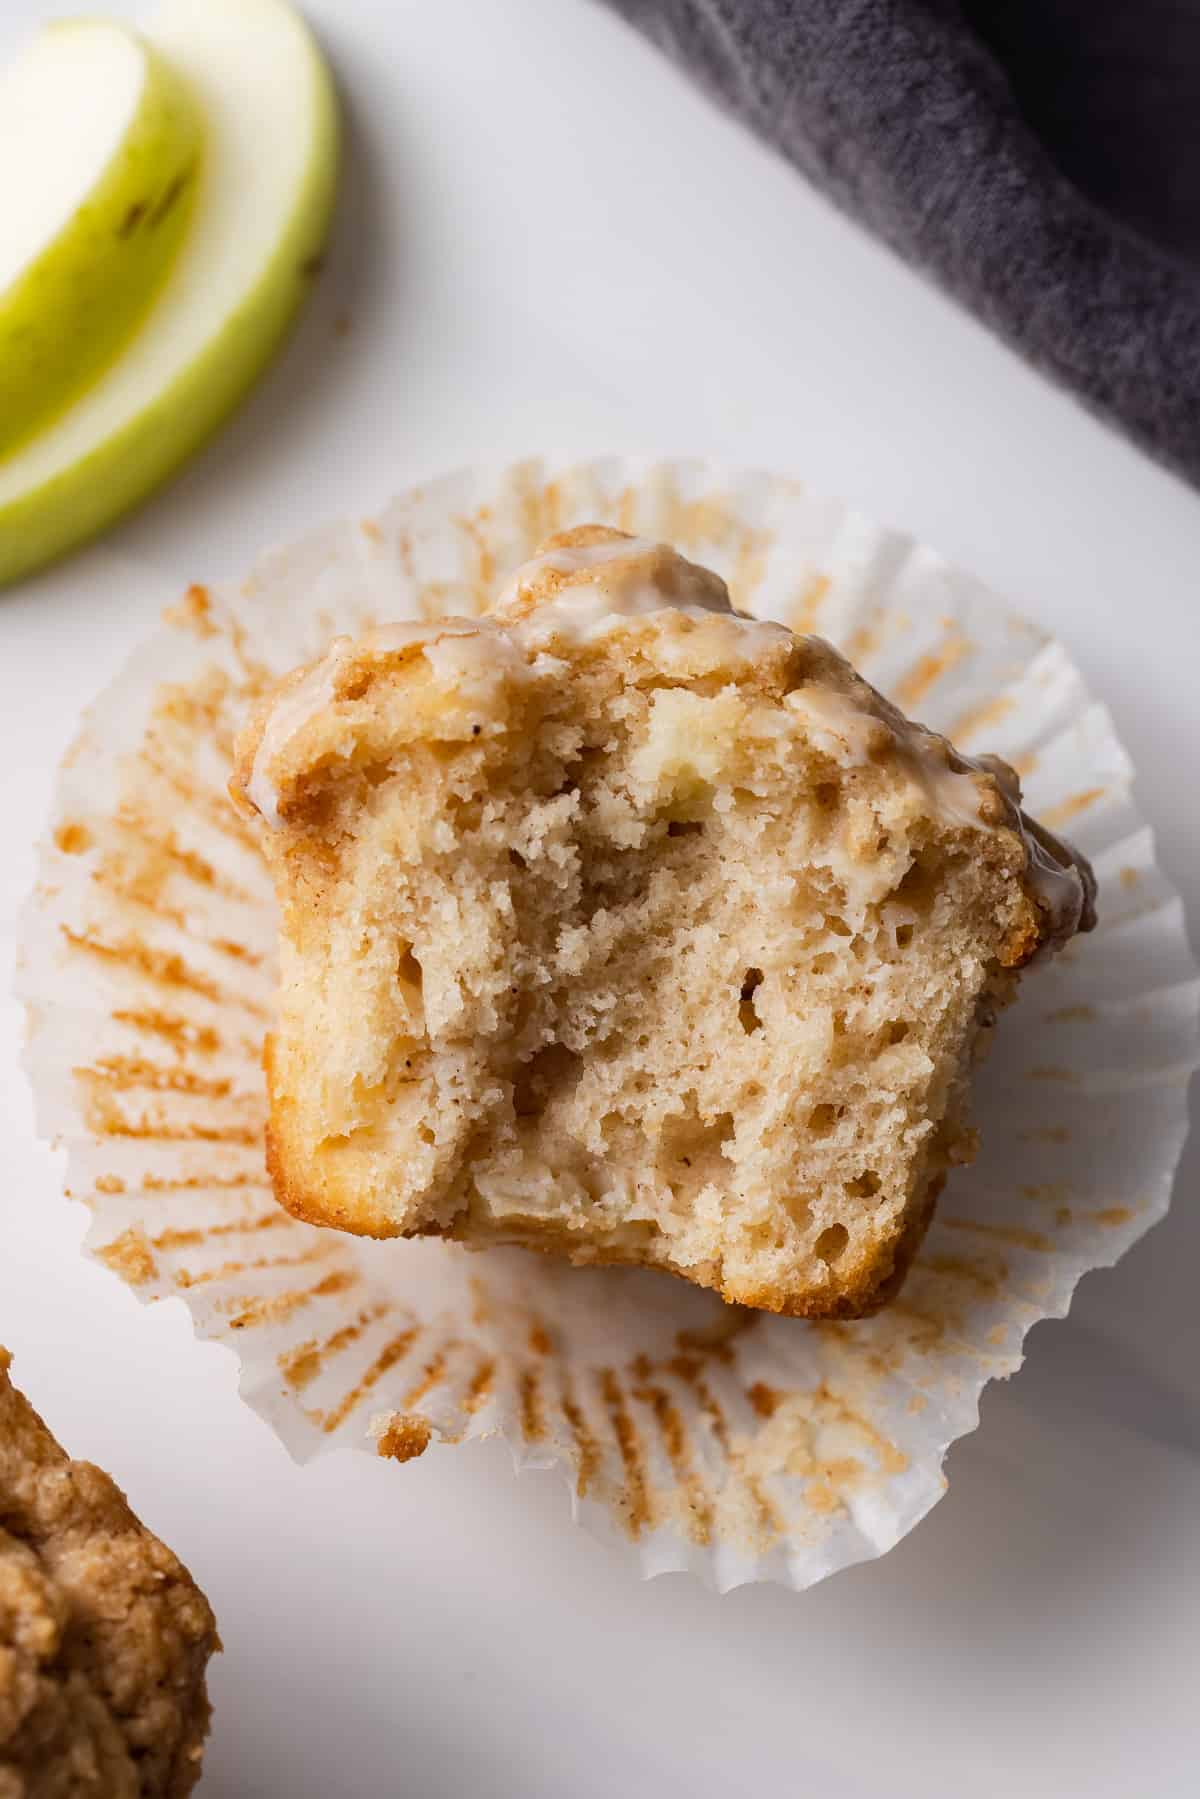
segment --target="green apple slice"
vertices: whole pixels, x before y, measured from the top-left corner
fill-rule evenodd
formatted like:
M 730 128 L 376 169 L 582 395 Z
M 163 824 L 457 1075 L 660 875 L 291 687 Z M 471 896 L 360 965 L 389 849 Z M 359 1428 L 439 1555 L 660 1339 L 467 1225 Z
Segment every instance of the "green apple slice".
M 144 31 L 195 92 L 206 118 L 204 151 L 190 227 L 152 307 L 120 358 L 45 431 L 0 463 L 0 583 L 15 579 L 97 532 L 159 484 L 210 434 L 238 401 L 280 341 L 317 268 L 336 186 L 337 108 L 329 72 L 310 33 L 286 0 L 169 0 Z
M 201 150 L 201 116 L 189 92 L 164 59 L 133 33 L 106 22 L 80 20 L 47 26 L 0 76 L 0 386 L 0 459 L 59 411 L 110 362 L 146 311 L 181 241 L 192 203 Z

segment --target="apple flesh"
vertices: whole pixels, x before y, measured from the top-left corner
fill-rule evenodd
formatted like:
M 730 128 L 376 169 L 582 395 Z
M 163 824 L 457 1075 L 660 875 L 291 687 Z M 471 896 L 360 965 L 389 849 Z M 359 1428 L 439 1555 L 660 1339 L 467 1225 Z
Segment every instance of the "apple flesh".
M 190 224 L 152 307 L 118 359 L 50 426 L 0 462 L 0 584 L 16 579 L 102 529 L 172 473 L 211 433 L 239 400 L 280 342 L 317 269 L 335 191 L 338 135 L 336 102 L 329 73 L 310 32 L 285 0 L 168 0 L 144 33 L 195 94 L 206 123 L 203 155 Z
M 131 32 L 101 21 L 80 20 L 48 25 L 0 78 L 0 328 L 0 459 L 60 411 L 107 366 L 131 335 L 163 280 L 186 230 L 200 164 L 202 125 L 196 101 L 162 56 Z

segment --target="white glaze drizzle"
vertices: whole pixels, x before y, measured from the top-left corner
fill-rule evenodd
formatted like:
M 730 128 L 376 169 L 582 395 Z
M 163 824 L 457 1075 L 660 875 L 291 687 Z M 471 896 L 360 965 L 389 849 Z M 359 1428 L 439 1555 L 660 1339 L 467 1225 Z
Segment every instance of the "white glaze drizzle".
M 454 686 L 487 690 L 506 679 L 535 676 L 548 665 L 543 653 L 557 641 L 576 646 L 597 641 L 618 628 L 623 619 L 669 612 L 728 626 L 748 658 L 792 635 L 786 626 L 737 614 L 720 579 L 647 539 L 615 537 L 587 544 L 556 547 L 530 559 L 515 572 L 489 617 L 396 622 L 369 632 L 364 642 L 384 655 L 419 644 L 437 679 Z M 947 741 L 912 723 L 885 701 L 881 717 L 836 690 L 813 683 L 791 692 L 787 702 L 844 765 L 869 761 L 881 729 L 936 811 L 953 823 L 980 831 L 996 827 L 980 815 L 980 774 L 994 779 L 1005 807 L 1004 825 L 1018 834 L 1025 848 L 1030 882 L 1047 917 L 1051 940 L 1061 940 L 1091 921 L 1094 886 L 1087 866 L 1021 812 L 1016 776 L 998 759 L 960 756 Z M 270 771 L 289 741 L 334 699 L 338 668 L 353 645 L 341 637 L 293 689 L 283 694 L 269 715 L 256 751 L 245 795 L 270 825 L 279 826 L 278 795 Z M 547 600 L 537 603 L 536 584 L 547 573 L 587 577 L 566 582 Z
M 947 740 L 916 725 L 885 701 L 882 716 L 859 707 L 843 693 L 814 683 L 793 691 L 787 698 L 788 707 L 804 716 L 814 741 L 844 766 L 865 765 L 878 747 L 880 731 L 887 734 L 889 748 L 921 788 L 931 806 L 947 821 L 976 831 L 1004 827 L 1018 834 L 1026 851 L 1028 879 L 1048 923 L 1050 941 L 1064 941 L 1093 913 L 1094 887 L 1090 871 L 1062 844 L 1063 861 L 1053 853 L 1057 841 L 1021 810 L 1019 784 L 1013 771 L 999 759 L 989 756 L 974 758 L 958 753 Z M 994 822 L 981 817 L 981 800 L 994 781 L 1004 805 L 1004 818 Z M 979 776 L 990 777 L 987 788 L 981 787 Z
M 275 761 L 295 735 L 334 698 L 338 668 L 351 640 L 343 637 L 335 640 L 324 657 L 310 668 L 296 685 L 280 694 L 268 714 L 255 754 L 249 779 L 245 783 L 245 796 L 272 828 L 279 827 L 278 790 L 268 774 Z
M 622 618 L 674 611 L 699 619 L 723 618 L 737 628 L 745 654 L 753 655 L 767 641 L 788 637 L 787 627 L 743 617 L 734 611 L 723 584 L 713 575 L 644 538 L 621 538 L 545 551 L 519 567 L 505 588 L 492 615 L 474 619 L 452 616 L 433 621 L 399 621 L 374 628 L 363 638 L 367 647 L 387 655 L 419 644 L 438 678 L 455 685 L 487 686 L 530 667 L 524 652 L 541 652 L 557 638 L 576 645 L 598 640 L 620 626 Z M 279 825 L 278 795 L 269 773 L 286 746 L 332 699 L 337 668 L 350 647 L 350 639 L 338 639 L 296 687 L 283 693 L 266 721 L 245 789 L 247 797 L 272 828 Z M 561 589 L 552 599 L 516 616 L 504 617 L 504 609 L 518 602 L 545 572 L 590 576 Z M 671 588 L 689 593 L 688 600 L 677 602 L 643 565 L 652 557 L 672 573 Z

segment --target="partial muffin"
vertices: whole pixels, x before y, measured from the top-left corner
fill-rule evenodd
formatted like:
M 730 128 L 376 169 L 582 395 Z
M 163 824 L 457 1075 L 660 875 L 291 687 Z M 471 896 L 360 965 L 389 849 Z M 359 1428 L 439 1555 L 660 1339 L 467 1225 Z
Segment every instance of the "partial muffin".
M 357 1232 L 524 1244 L 586 1261 L 659 1266 L 746 1305 L 813 1317 L 859 1317 L 893 1291 L 919 1241 L 947 1167 L 973 1152 L 966 1117 L 971 1056 L 1033 954 L 1092 923 L 1092 883 L 1085 865 L 1021 814 L 1016 776 L 998 761 L 970 762 L 892 708 L 824 642 L 735 614 L 722 581 L 663 547 L 588 526 L 555 539 L 517 575 L 490 616 L 381 628 L 284 680 L 243 734 L 232 792 L 243 809 L 259 813 L 282 908 L 279 1026 L 268 1042 L 269 1158 L 278 1198 L 299 1217 Z
M 89 1463 L 71 1461 L 8 1377 L 9 1355 L 0 1349 L 0 1799 L 170 1799 L 189 1793 L 198 1779 L 210 1713 L 204 1676 L 208 1658 L 220 1646 L 210 1606 L 177 1558 L 137 1520 L 111 1478 Z

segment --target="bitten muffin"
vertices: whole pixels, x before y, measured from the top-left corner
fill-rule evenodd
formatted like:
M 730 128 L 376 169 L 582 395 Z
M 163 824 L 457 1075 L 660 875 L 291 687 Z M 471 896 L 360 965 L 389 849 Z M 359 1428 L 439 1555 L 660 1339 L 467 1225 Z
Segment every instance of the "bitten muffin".
M 89 1463 L 71 1461 L 8 1377 L 9 1355 L 0 1349 L 0 1799 L 175 1799 L 190 1792 L 198 1779 L 210 1712 L 204 1676 L 208 1658 L 220 1646 L 210 1606 L 176 1557 L 137 1520 L 111 1478 Z
M 859 1317 L 893 1292 L 920 1239 L 948 1165 L 969 1159 L 968 1077 L 972 1056 L 1031 956 L 1092 923 L 1092 882 L 1084 863 L 1021 814 L 1016 776 L 997 760 L 969 761 L 894 709 L 824 642 L 734 613 L 722 581 L 664 547 L 587 526 L 550 540 L 485 617 L 382 627 L 285 679 L 243 733 L 231 792 L 242 809 L 259 814 L 282 909 L 279 1023 L 267 1046 L 270 1168 L 280 1202 L 303 1219 L 369 1235 L 430 1235 L 551 1250 L 578 1262 L 658 1266 L 748 1306 L 813 1317 Z

